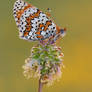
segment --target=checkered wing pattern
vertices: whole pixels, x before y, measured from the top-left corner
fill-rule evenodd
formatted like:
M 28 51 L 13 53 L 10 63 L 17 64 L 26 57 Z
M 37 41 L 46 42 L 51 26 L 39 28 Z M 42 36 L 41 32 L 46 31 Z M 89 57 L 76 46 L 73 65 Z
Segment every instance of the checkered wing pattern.
M 16 23 L 17 27 L 18 25 L 19 33 L 19 37 L 23 39 L 31 41 L 44 40 L 48 38 L 55 37 L 55 35 L 59 33 L 60 31 L 60 30 L 56 25 L 50 18 L 49 20 L 49 17 L 40 10 L 34 6 L 25 2 L 21 0 L 17 0 L 14 5 L 13 12 Z

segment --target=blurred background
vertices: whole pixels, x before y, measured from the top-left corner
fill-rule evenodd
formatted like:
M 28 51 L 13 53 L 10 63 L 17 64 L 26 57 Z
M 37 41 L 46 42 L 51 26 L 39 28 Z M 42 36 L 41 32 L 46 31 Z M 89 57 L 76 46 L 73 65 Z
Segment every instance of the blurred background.
M 62 47 L 62 50 L 64 54 L 64 60 L 63 62 L 65 66 L 65 69 L 63 69 L 63 73 L 62 78 L 59 82 L 55 82 L 53 86 L 49 87 L 44 86 L 43 91 L 44 92 L 92 92 L 92 0 L 24 0 L 32 4 L 45 12 L 47 8 L 51 8 L 52 10 L 51 14 L 54 20 L 59 26 L 68 28 L 67 29 L 67 34 L 64 38 L 57 41 L 57 45 Z M 23 72 L 22 65 L 24 65 L 24 63 L 25 59 L 29 57 L 30 53 L 31 47 L 38 43 L 34 42 L 30 42 L 19 39 L 18 34 L 18 30 L 15 23 L 13 16 L 12 9 L 13 9 L 13 5 L 16 0 L 0 0 L 0 92 L 37 92 L 38 88 L 38 79 L 32 79 L 26 80 L 23 75 L 22 72 Z

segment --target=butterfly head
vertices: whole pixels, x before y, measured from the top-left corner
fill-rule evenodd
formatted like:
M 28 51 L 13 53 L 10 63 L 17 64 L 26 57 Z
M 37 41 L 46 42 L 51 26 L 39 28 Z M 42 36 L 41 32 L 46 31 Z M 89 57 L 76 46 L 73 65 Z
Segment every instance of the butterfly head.
M 62 29 L 60 29 L 61 36 L 64 37 L 66 33 L 66 28 Z

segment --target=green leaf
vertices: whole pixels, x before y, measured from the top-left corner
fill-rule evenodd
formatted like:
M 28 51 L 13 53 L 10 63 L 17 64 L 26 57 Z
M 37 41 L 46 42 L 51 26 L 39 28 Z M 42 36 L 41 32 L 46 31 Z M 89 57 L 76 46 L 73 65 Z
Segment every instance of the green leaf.
M 54 61 L 60 61 L 58 58 L 54 58 Z
M 41 74 L 46 74 L 47 72 L 47 70 L 45 68 L 41 70 Z
M 31 57 L 34 59 L 38 59 L 40 55 L 39 54 L 35 54 Z
M 37 48 L 33 48 L 33 52 L 38 52 L 40 50 Z

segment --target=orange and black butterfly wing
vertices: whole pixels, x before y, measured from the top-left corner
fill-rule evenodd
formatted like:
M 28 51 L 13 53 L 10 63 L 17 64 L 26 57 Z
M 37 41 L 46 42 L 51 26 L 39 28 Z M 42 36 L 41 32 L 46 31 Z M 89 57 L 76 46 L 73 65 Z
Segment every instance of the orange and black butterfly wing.
M 56 36 L 56 35 L 60 33 L 60 30 L 52 20 L 48 18 L 49 17 L 37 8 L 32 5 L 25 2 L 21 0 L 19 0 L 15 2 L 13 11 L 15 20 L 19 30 L 19 34 L 20 38 L 27 40 L 37 41 L 38 40 L 44 40 L 48 38 L 52 38 Z

